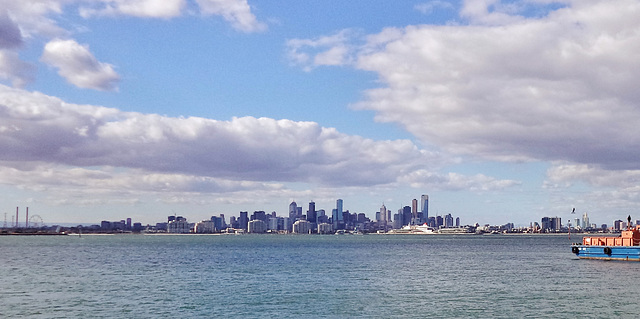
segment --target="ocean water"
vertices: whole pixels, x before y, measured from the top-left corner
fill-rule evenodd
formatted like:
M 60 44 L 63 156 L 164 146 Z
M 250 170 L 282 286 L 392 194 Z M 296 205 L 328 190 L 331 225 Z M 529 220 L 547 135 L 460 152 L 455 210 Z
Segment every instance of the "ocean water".
M 340 235 L 318 236 L 274 235 L 126 235 L 98 236 L 0 236 L 0 318 L 187 318 L 205 317 L 260 318 L 346 318 L 353 317 L 386 318 L 589 318 L 638 317 L 640 289 L 637 281 L 640 263 L 579 260 L 570 251 L 570 241 L 566 236 L 544 235 L 425 236 L 407 235 Z

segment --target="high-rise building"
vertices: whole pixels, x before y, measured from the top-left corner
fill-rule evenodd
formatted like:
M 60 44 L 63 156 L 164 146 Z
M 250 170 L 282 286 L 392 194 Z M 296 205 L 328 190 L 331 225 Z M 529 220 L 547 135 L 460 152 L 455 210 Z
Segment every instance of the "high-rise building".
M 307 220 L 312 223 L 316 223 L 316 217 L 315 202 L 311 201 L 310 203 L 309 201 L 309 209 L 307 213 Z
M 337 213 L 339 220 L 342 220 L 343 212 L 343 200 L 341 199 L 337 199 L 336 203 L 336 207 Z
M 243 213 L 241 210 L 240 215 L 240 216 L 238 220 L 239 225 L 238 225 L 240 229 L 247 230 L 249 220 L 248 217 L 248 212 L 244 211 Z
M 289 206 L 289 216 L 290 220 L 295 221 L 295 220 L 297 216 L 297 203 L 294 201 L 292 201 Z
M 425 194 L 426 195 L 421 195 L 421 204 L 420 209 L 422 213 L 423 217 L 423 221 L 427 221 L 429 217 L 428 212 L 429 197 Z
M 411 211 L 412 215 L 412 219 L 417 218 L 418 216 L 418 203 L 417 199 L 413 199 L 412 202 Z
M 582 220 L 582 224 L 584 228 L 586 228 L 590 227 L 590 223 L 589 218 L 587 213 L 585 212 L 583 215 Z
M 404 206 L 401 211 L 402 216 L 402 225 L 411 225 L 412 215 L 411 207 L 407 206 Z
M 385 205 L 383 204 L 380 209 L 378 223 L 384 225 L 382 226 L 386 226 L 387 218 L 387 209 Z

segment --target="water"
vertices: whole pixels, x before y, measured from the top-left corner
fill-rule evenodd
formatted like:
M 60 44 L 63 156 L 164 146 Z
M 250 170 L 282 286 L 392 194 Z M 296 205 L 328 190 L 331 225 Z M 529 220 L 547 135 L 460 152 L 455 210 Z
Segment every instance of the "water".
M 71 318 L 243 317 L 328 318 L 360 317 L 379 318 L 465 318 L 476 317 L 499 318 L 588 318 L 636 317 L 640 288 L 635 281 L 640 263 L 579 260 L 571 253 L 567 236 L 522 235 L 448 236 L 358 235 L 328 236 L 246 235 L 242 236 L 145 235 L 36 237 L 0 236 L 0 317 Z

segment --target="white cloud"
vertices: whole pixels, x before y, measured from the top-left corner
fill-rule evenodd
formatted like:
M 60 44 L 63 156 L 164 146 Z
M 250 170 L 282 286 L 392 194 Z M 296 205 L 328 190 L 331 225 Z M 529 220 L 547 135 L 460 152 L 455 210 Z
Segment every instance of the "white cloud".
M 35 66 L 19 59 L 17 52 L 5 50 L 0 50 L 0 77 L 12 81 L 13 86 L 21 88 L 33 81 L 35 72 Z
M 126 15 L 139 17 L 162 18 L 167 18 L 179 16 L 185 4 L 185 0 L 102 0 L 92 4 L 96 5 L 99 4 L 105 5 L 100 8 L 88 7 L 84 6 L 79 9 L 79 12 L 82 17 L 88 18 L 95 15 Z
M 342 195 L 407 187 L 438 190 L 467 190 L 481 192 L 503 189 L 519 184 L 514 181 L 496 179 L 485 175 L 469 176 L 433 173 L 449 162 L 439 154 L 420 149 L 409 140 L 389 140 L 377 141 L 341 133 L 334 129 L 321 127 L 317 123 L 247 117 L 223 121 L 200 118 L 174 118 L 152 114 L 143 114 L 96 106 L 68 104 L 58 98 L 35 92 L 29 92 L 0 85 L 0 174 L 0 183 L 30 192 L 47 194 L 39 200 L 48 205 L 136 204 L 158 197 L 165 203 L 256 205 L 256 196 L 271 204 L 274 198 L 310 198 L 331 200 L 338 193 Z M 303 184 L 304 191 L 296 189 Z
M 359 48 L 356 67 L 377 73 L 383 86 L 367 91 L 367 99 L 354 106 L 359 109 L 374 110 L 378 121 L 399 123 L 425 143 L 438 146 L 451 152 L 501 160 L 569 160 L 574 162 L 601 164 L 609 169 L 640 168 L 637 159 L 640 155 L 637 146 L 640 142 L 640 111 L 637 107 L 640 95 L 634 85 L 640 81 L 640 33 L 636 32 L 640 27 L 640 2 L 621 0 L 617 1 L 576 1 L 541 18 L 516 17 L 502 20 L 502 25 L 478 24 L 451 26 L 412 26 L 401 29 L 392 28 L 367 38 L 367 44 Z M 488 2 L 477 8 L 466 7 L 467 14 L 484 15 Z
M 438 0 L 433 0 L 435 1 L 431 1 L 423 3 L 418 4 L 414 6 L 414 9 L 424 14 L 430 14 L 434 12 L 435 10 L 440 9 L 454 9 L 454 5 L 450 2 Z
M 442 165 L 439 156 L 419 149 L 408 140 L 378 141 L 342 134 L 333 129 L 320 127 L 317 123 L 246 117 L 223 122 L 201 118 L 171 118 L 151 114 L 127 113 L 103 107 L 72 105 L 42 94 L 0 87 L 0 130 L 4 131 L 0 138 L 1 160 L 12 162 L 43 162 L 82 167 L 104 166 L 140 169 L 163 174 L 179 174 L 251 181 L 311 182 L 326 185 L 373 185 L 394 183 L 400 176 L 418 167 Z
M 259 32 L 267 29 L 267 25 L 259 21 L 251 11 L 251 8 L 246 0 L 196 0 L 202 13 L 208 15 L 220 15 L 236 29 L 245 32 Z
M 324 36 L 314 39 L 289 39 L 286 44 L 288 58 L 294 64 L 300 66 L 306 71 L 310 71 L 318 66 L 326 66 L 330 65 L 335 66 L 346 65 L 352 63 L 353 45 L 349 43 L 355 38 L 355 30 L 346 29 L 329 36 Z
M 89 50 L 88 46 L 79 44 L 73 40 L 67 40 L 55 39 L 46 44 L 42 57 L 42 61 L 57 68 L 59 75 L 63 77 L 70 83 L 82 88 L 87 88 L 106 91 L 117 89 L 117 84 L 119 81 L 119 76 L 113 69 L 112 65 L 98 61 Z

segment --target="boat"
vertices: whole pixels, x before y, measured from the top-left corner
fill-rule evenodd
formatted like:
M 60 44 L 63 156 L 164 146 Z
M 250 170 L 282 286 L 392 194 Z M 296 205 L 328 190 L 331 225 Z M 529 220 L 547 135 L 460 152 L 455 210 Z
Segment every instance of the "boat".
M 603 236 L 595 237 L 583 237 L 582 243 L 575 243 L 571 245 L 572 252 L 581 259 L 615 260 L 632 261 L 640 261 L 640 225 L 636 225 L 634 229 L 630 227 L 623 231 L 619 237 L 607 237 Z
M 433 228 L 429 226 L 426 223 L 422 225 L 408 225 L 404 226 L 400 229 L 395 229 L 389 232 L 389 234 L 437 234 L 437 231 Z

